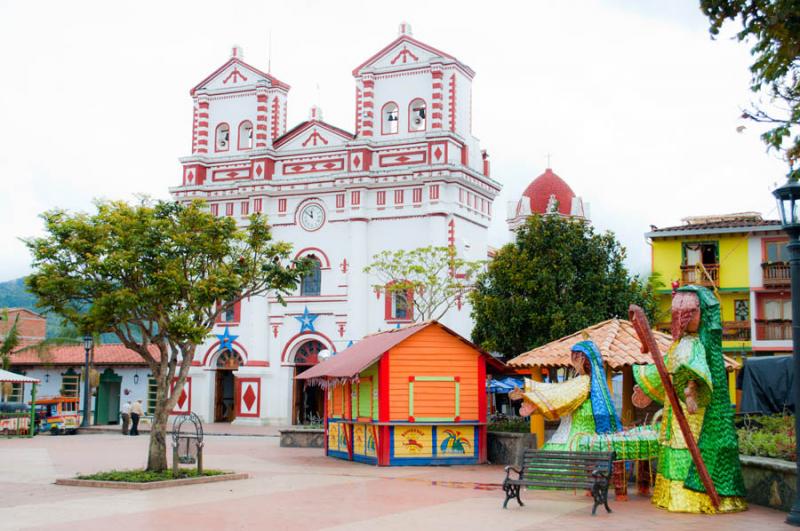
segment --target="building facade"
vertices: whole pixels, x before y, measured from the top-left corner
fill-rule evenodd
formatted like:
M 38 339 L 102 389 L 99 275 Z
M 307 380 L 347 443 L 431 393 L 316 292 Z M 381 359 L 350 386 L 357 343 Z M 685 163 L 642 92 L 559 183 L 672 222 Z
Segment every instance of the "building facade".
M 325 122 L 318 106 L 311 109 L 308 119 L 287 130 L 286 115 L 290 86 L 244 62 L 239 48 L 234 48 L 231 58 L 191 90 L 194 107 L 191 154 L 182 159 L 182 183 L 170 190 L 176 201 L 206 200 L 213 215 L 233 217 L 243 225 L 251 213 L 267 214 L 275 239 L 293 243 L 296 258 L 311 257 L 317 266 L 282 306 L 272 295 L 242 300 L 223 316 L 210 339 L 198 351 L 176 413 L 192 410 L 205 420 L 284 424 L 310 421 L 323 416 L 321 390 L 305 386 L 294 377 L 317 362 L 320 351 L 338 352 L 367 335 L 413 321 L 413 304 L 401 294 L 389 295 L 362 271 L 380 251 L 450 245 L 464 259 L 486 259 L 492 203 L 501 186 L 489 176 L 488 156 L 472 133 L 472 70 L 458 59 L 413 38 L 408 24 L 401 24 L 399 37 L 355 68 L 354 133 Z M 470 336 L 472 325 L 465 299 L 447 314 L 442 322 L 462 335 Z
M 788 240 L 778 220 L 764 220 L 757 212 L 715 216 L 701 216 L 686 218 L 683 225 L 664 228 L 653 227 L 645 236 L 650 240 L 652 251 L 652 271 L 659 274 L 666 285 L 700 284 L 716 290 L 720 299 L 723 324 L 723 352 L 739 361 L 745 356 L 791 353 L 791 302 L 789 264 L 786 247 Z M 664 318 L 659 327 L 668 331 L 671 288 L 662 289 L 661 311 Z

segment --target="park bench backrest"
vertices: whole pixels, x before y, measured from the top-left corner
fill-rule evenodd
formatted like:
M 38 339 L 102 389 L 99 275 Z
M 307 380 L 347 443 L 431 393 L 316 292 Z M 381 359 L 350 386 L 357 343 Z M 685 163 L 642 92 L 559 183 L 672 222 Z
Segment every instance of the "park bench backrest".
M 523 457 L 522 468 L 522 475 L 525 485 L 544 488 L 583 488 L 590 489 L 594 483 L 592 473 L 596 470 L 606 473 L 610 478 L 612 462 L 614 457 L 614 452 L 571 452 L 526 450 Z

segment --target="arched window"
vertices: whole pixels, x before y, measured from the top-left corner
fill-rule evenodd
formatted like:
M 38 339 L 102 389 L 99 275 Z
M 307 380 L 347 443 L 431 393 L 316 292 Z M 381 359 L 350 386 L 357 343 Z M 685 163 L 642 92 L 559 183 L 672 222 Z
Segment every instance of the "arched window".
M 228 151 L 230 142 L 230 126 L 226 123 L 221 123 L 216 127 L 215 142 L 215 151 Z
M 408 127 L 410 132 L 426 130 L 426 125 L 427 121 L 426 118 L 427 114 L 426 109 L 426 103 L 422 98 L 417 98 L 412 101 L 409 106 L 409 125 Z
M 253 146 L 253 127 L 251 121 L 245 120 L 239 125 L 238 136 L 238 150 L 251 149 Z
M 219 354 L 216 363 L 216 367 L 221 369 L 238 370 L 239 367 L 244 365 L 244 362 L 241 356 L 236 352 L 227 348 Z
M 310 258 L 312 263 L 312 268 L 301 280 L 301 296 L 318 296 L 321 292 L 321 262 L 315 255 L 309 255 L 308 258 Z
M 295 365 L 316 365 L 319 361 L 318 355 L 321 350 L 325 349 L 325 347 L 320 341 L 312 340 L 304 343 L 299 347 L 295 355 L 294 360 Z
M 399 129 L 399 110 L 397 104 L 393 102 L 389 102 L 384 105 L 381 112 L 382 126 L 382 134 L 396 134 Z

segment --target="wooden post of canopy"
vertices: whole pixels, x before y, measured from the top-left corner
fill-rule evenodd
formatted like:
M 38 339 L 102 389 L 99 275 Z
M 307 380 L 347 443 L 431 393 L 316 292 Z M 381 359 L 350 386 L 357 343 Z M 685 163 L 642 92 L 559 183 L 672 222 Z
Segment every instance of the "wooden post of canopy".
M 634 421 L 635 413 L 632 401 L 632 397 L 634 385 L 633 370 L 631 365 L 625 365 L 622 369 L 623 378 L 622 399 L 622 422 L 624 426 L 630 425 Z
M 538 449 L 544 444 L 545 437 L 544 418 L 542 414 L 537 411 L 530 416 L 530 432 L 536 436 L 536 443 Z M 531 368 L 531 379 L 540 383 L 543 379 L 541 366 L 535 366 Z

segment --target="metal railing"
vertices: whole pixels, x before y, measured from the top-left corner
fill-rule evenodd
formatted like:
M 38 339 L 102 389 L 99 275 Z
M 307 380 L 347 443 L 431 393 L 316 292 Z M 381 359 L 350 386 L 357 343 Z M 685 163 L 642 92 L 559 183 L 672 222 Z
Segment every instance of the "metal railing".
M 791 320 L 770 320 L 756 319 L 756 332 L 758 340 L 792 340 L 792 324 Z
M 722 337 L 723 341 L 751 341 L 751 326 L 750 321 L 725 321 L 721 324 L 723 325 Z

